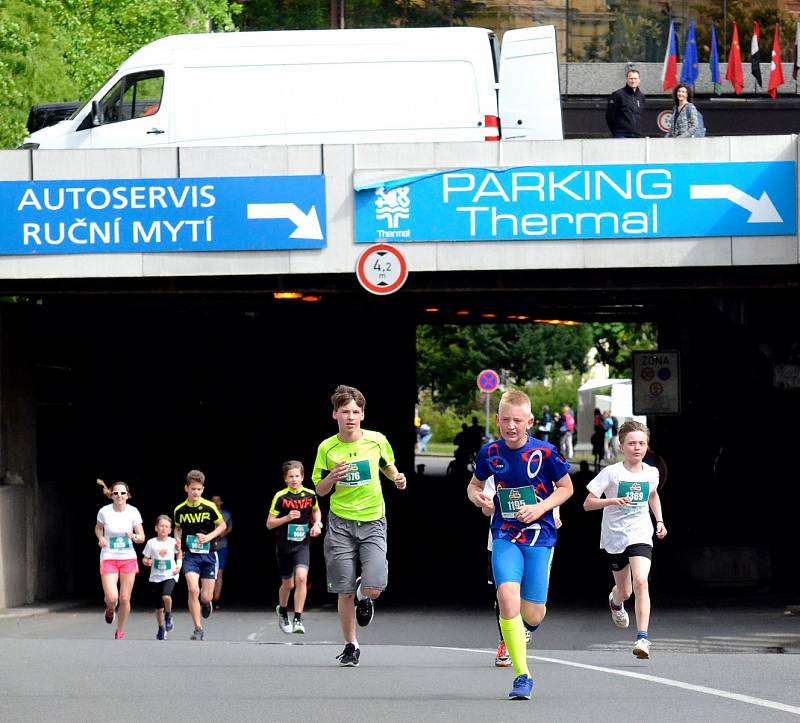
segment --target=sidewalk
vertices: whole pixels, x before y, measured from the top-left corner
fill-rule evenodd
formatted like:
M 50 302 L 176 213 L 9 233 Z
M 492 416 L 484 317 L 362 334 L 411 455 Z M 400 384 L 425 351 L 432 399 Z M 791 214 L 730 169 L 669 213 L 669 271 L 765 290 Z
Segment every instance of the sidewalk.
M 77 608 L 85 607 L 88 604 L 86 600 L 76 599 L 78 600 L 50 601 L 24 606 L 8 608 L 0 608 L 0 622 L 6 620 L 21 618 L 25 618 L 55 613 Z

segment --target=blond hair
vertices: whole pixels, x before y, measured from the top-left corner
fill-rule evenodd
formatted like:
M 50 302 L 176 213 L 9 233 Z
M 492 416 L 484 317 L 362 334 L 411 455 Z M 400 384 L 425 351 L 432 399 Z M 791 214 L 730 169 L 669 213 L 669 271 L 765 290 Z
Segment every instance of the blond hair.
M 504 405 L 513 406 L 526 406 L 530 411 L 531 407 L 531 401 L 527 394 L 518 390 L 507 390 L 501 397 L 498 407 L 498 409 Z

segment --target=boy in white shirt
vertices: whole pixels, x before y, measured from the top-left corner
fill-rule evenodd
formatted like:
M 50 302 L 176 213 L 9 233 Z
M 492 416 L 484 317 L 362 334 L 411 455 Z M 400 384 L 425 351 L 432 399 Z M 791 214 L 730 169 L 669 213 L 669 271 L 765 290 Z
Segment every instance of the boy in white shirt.
M 179 576 L 182 563 L 181 554 L 176 545 L 176 540 L 170 536 L 172 529 L 172 519 L 166 515 L 160 515 L 156 521 L 155 529 L 157 536 L 148 540 L 143 551 L 143 564 L 151 568 L 149 580 L 154 603 L 158 628 L 156 639 L 166 641 L 167 633 L 174 627 L 172 619 L 172 593 Z
M 587 486 L 589 493 L 584 503 L 585 511 L 603 509 L 600 546 L 608 556 L 615 584 L 609 595 L 609 606 L 614 624 L 622 628 L 628 628 L 629 619 L 623 603 L 634 593 L 637 628 L 637 636 L 632 652 L 637 658 L 648 659 L 650 654 L 648 631 L 650 612 L 650 602 L 648 578 L 651 566 L 654 529 L 649 514 L 651 509 L 656 519 L 655 536 L 662 540 L 667 534 L 658 493 L 659 476 L 657 468 L 642 462 L 648 448 L 649 429 L 638 421 L 628 421 L 621 426 L 618 434 L 624 461 L 605 467 Z

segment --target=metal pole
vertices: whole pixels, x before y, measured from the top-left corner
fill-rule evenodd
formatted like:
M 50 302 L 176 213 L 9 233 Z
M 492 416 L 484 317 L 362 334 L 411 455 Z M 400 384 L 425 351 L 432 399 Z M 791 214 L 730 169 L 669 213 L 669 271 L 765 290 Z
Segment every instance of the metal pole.
M 490 399 L 491 395 L 488 393 L 484 393 L 485 401 L 485 413 L 486 417 L 485 430 L 485 435 L 488 440 L 490 433 Z

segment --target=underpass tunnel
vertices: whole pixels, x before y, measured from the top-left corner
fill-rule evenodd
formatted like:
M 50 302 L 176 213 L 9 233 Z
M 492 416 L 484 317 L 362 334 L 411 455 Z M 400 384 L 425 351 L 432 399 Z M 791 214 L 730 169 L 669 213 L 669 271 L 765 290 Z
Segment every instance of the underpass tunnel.
M 320 302 L 277 301 L 261 281 L 209 279 L 192 289 L 172 280 L 157 288 L 40 288 L 7 298 L 2 307 L 2 447 L 4 478 L 0 494 L 16 495 L 13 509 L 27 521 L 23 526 L 1 519 L 2 554 L 24 557 L 29 573 L 5 564 L 6 588 L 23 586 L 28 599 L 101 598 L 93 524 L 104 499 L 94 479 L 128 481 L 150 537 L 157 514 L 168 513 L 182 500 L 185 472 L 197 467 L 207 475 L 205 495 L 220 494 L 235 518 L 223 598 L 231 604 L 273 605 L 278 583 L 273 536 L 264 528 L 270 500 L 282 486 L 280 463 L 293 457 L 304 462 L 308 483 L 318 442 L 336 432 L 329 399 L 337 384 L 358 386 L 367 397 L 365 427 L 384 431 L 395 449 L 401 471 L 414 475 L 415 329 L 420 323 L 450 323 L 464 306 L 485 313 L 577 320 L 655 321 L 661 348 L 681 351 L 682 414 L 649 419 L 653 443 L 670 468 L 663 498 L 669 537 L 657 546 L 652 585 L 661 595 L 690 596 L 765 591 L 797 595 L 793 511 L 799 502 L 790 445 L 800 430 L 797 387 L 791 376 L 800 343 L 795 319 L 798 310 L 797 279 L 763 272 L 757 281 L 710 271 L 692 276 L 652 270 L 631 279 L 630 272 L 585 273 L 417 274 L 401 292 L 385 298 L 370 297 L 349 277 L 298 280 L 297 289 L 322 297 Z M 486 605 L 485 566 L 486 519 L 466 501 L 464 487 L 453 488 L 441 479 L 412 477 L 406 493 L 384 486 L 389 524 L 390 585 L 383 604 L 423 599 L 433 603 Z M 583 489 L 567 503 L 551 579 L 552 599 L 581 603 L 603 601 L 610 577 L 598 549 L 600 519 L 582 511 Z M 310 605 L 327 603 L 321 544 L 312 550 Z M 140 578 L 135 596 L 147 590 Z

